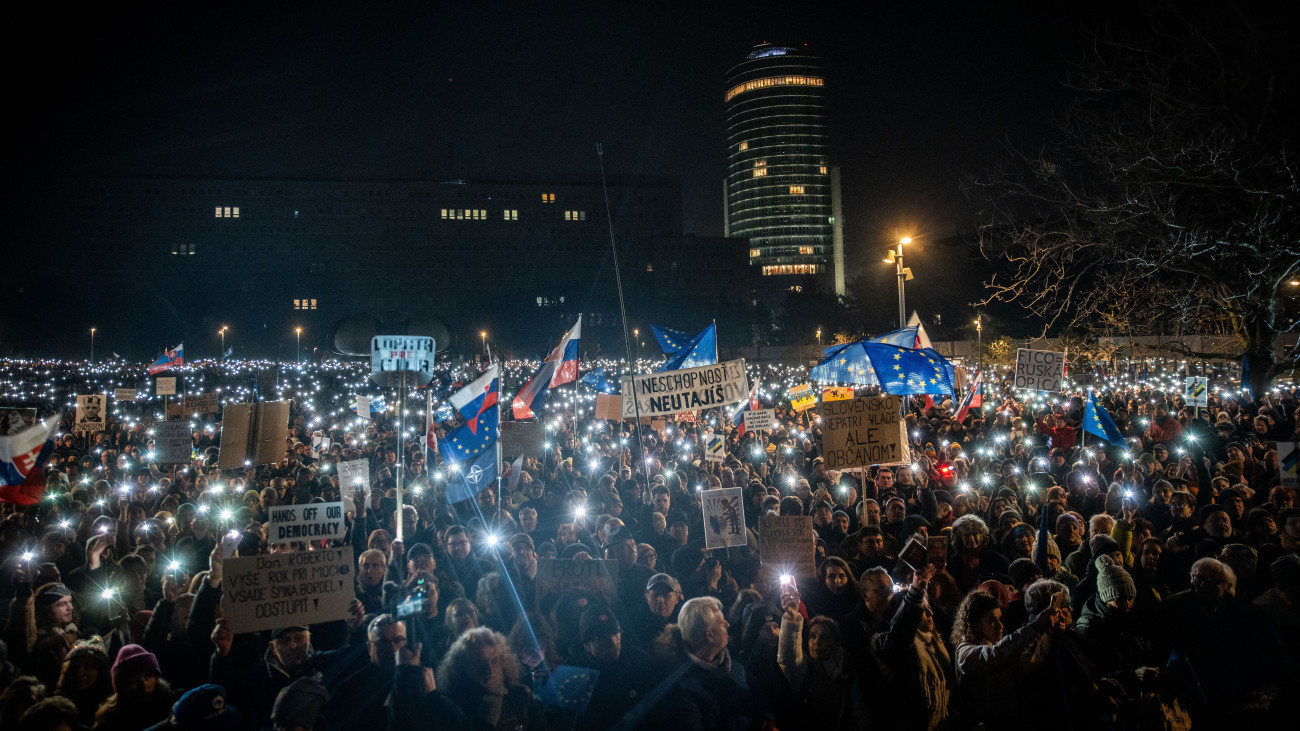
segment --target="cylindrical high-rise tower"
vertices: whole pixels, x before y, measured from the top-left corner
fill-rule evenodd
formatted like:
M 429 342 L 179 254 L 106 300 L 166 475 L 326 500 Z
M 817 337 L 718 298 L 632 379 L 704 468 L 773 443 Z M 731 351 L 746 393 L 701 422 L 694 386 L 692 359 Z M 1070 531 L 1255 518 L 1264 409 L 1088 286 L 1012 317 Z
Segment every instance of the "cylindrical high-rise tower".
M 803 48 L 786 45 L 762 44 L 728 72 L 724 99 L 727 117 L 728 169 L 725 194 L 727 236 L 749 238 L 749 261 L 776 285 L 793 284 L 806 275 L 819 275 L 836 294 L 844 291 L 843 245 L 838 212 L 838 172 L 829 162 L 823 61 Z

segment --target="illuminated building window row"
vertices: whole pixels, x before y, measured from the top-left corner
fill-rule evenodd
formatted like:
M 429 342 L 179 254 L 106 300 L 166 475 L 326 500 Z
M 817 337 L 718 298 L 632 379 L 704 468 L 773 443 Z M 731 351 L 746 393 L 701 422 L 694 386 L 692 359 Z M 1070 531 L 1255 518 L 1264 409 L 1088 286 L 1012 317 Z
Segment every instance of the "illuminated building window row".
M 504 209 L 503 212 L 503 220 L 510 221 L 518 221 L 518 209 Z
M 725 101 L 729 101 L 734 97 L 742 93 L 758 89 L 779 86 L 815 86 L 819 87 L 824 85 L 824 80 L 818 77 L 789 75 L 785 76 L 769 77 L 748 81 L 733 87 L 726 92 Z
M 749 251 L 749 257 L 754 258 L 761 256 L 761 250 L 757 248 L 751 248 Z
M 566 209 L 565 214 L 565 221 L 586 221 L 586 212 L 577 210 L 571 211 Z
M 240 211 L 239 207 L 215 207 L 215 218 L 240 218 Z
M 800 264 L 796 265 L 780 265 L 762 266 L 762 276 L 796 275 L 799 274 L 820 274 L 825 272 L 825 266 L 818 264 Z
M 804 185 L 789 185 L 789 191 L 790 195 L 803 195 L 805 191 Z
M 555 203 L 556 198 L 554 193 L 541 193 L 542 203 Z
M 317 310 L 317 299 L 293 299 L 293 310 Z
M 441 209 L 441 218 L 444 220 L 487 220 L 487 209 Z

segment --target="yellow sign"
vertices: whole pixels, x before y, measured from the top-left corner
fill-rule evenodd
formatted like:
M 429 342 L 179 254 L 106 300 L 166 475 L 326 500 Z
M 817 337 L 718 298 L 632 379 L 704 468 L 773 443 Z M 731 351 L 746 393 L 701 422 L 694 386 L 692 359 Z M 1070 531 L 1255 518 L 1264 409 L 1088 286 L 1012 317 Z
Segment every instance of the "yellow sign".
M 854 389 L 851 387 L 831 387 L 824 390 L 822 397 L 823 402 L 849 400 L 854 398 Z
M 816 401 L 815 395 L 810 384 L 804 384 L 790 389 L 789 394 L 792 409 L 797 412 L 802 412 L 814 406 Z

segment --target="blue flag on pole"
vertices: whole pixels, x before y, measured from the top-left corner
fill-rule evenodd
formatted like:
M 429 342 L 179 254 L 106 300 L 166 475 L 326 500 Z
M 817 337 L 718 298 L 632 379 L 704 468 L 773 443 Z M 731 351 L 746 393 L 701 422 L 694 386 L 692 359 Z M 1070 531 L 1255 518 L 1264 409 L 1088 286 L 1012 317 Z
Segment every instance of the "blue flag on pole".
M 891 331 L 867 340 L 866 342 L 887 344 L 910 349 L 918 347 L 918 326 L 909 326 L 897 330 Z
M 599 367 L 590 371 L 581 378 L 580 381 L 598 391 L 608 394 L 618 393 L 618 387 L 607 379 L 604 367 Z
M 592 696 L 600 672 L 596 670 L 577 666 L 561 665 L 556 668 L 538 694 L 538 700 L 545 705 L 561 709 L 576 716 L 581 714 L 586 708 Z
M 447 460 L 448 478 L 446 492 L 446 501 L 450 503 L 473 499 L 484 490 L 489 488 L 496 482 L 499 472 L 499 444 L 495 441 L 477 456 L 463 461 Z M 438 444 L 446 458 L 448 451 L 445 446 L 449 440 L 445 439 Z
M 651 325 L 651 329 L 655 336 L 664 355 L 670 355 L 675 353 L 684 347 L 691 339 L 687 333 L 666 327 Z
M 913 350 L 887 344 L 863 343 L 862 346 L 866 353 L 885 393 L 899 395 L 926 394 L 953 394 L 953 370 L 945 358 L 932 349 Z
M 843 383 L 864 386 L 877 385 L 879 381 L 864 348 L 864 341 L 832 346 L 826 349 L 823 361 L 809 371 L 811 380 L 821 383 Z
M 657 368 L 658 372 L 715 364 L 717 363 L 716 325 L 712 323 L 693 338 Z
M 1098 437 L 1114 445 L 1121 445 L 1125 443 L 1124 437 L 1112 419 L 1103 407 L 1095 402 L 1095 393 L 1090 391 L 1085 405 L 1083 419 L 1083 427 L 1085 432 Z

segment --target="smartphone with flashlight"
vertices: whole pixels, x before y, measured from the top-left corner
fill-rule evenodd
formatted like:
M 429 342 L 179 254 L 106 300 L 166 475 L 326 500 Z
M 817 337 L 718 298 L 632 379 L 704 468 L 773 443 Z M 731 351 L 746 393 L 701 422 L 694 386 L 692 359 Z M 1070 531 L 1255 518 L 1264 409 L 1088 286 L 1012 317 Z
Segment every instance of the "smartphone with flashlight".
M 232 529 L 222 536 L 221 542 L 223 558 L 227 559 L 235 557 L 242 536 L 240 532 Z

